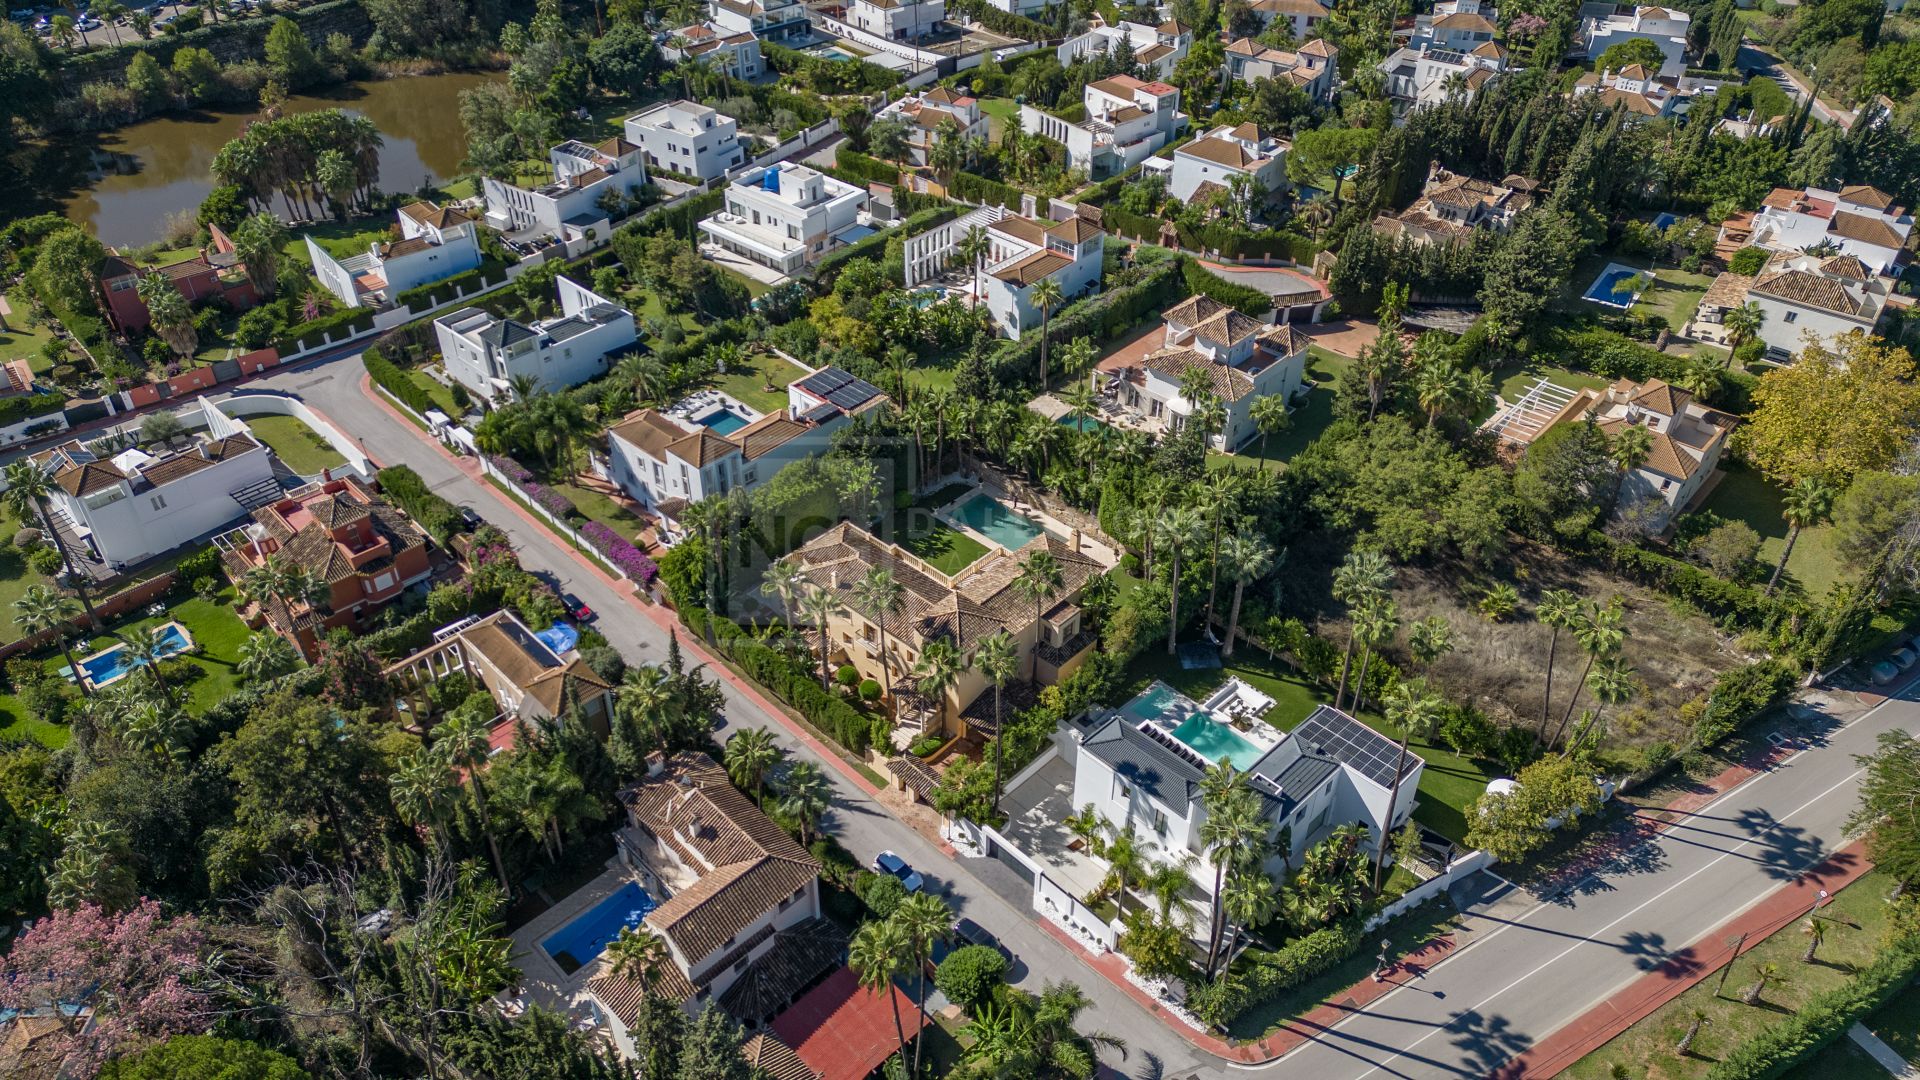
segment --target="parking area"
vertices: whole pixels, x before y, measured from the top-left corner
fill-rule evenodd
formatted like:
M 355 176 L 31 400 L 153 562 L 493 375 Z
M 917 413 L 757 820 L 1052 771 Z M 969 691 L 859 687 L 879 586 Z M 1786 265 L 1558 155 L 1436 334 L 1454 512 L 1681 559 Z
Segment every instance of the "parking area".
M 153 20 L 148 29 L 149 38 L 162 38 L 169 24 L 183 15 L 194 14 L 204 23 L 209 19 L 204 5 L 165 2 L 146 5 L 128 3 L 125 12 L 108 24 L 83 11 L 48 5 L 13 11 L 8 16 L 52 47 L 82 51 L 88 48 L 108 48 L 142 40 L 133 17 L 142 12 Z M 226 0 L 221 9 L 220 21 L 267 16 L 282 10 L 292 10 L 304 5 L 284 0 L 271 4 L 258 0 Z M 52 39 L 53 18 L 63 15 L 74 21 L 71 44 Z
M 1058 757 L 1025 779 L 1017 788 L 1003 792 L 1002 808 L 1009 818 L 1001 833 L 1044 870 L 1046 874 L 1078 897 L 1094 891 L 1108 873 L 1105 864 L 1079 849 L 1083 844 L 1065 824 L 1074 813 L 1073 798 L 1074 775 L 1073 764 Z

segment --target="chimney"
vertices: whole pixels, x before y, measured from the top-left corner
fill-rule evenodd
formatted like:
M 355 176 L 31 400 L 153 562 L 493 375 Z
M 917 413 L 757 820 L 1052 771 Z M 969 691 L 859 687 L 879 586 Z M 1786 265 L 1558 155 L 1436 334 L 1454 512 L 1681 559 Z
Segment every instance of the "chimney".
M 663 773 L 666 758 L 663 751 L 656 750 L 649 753 L 645 760 L 647 777 L 658 777 Z

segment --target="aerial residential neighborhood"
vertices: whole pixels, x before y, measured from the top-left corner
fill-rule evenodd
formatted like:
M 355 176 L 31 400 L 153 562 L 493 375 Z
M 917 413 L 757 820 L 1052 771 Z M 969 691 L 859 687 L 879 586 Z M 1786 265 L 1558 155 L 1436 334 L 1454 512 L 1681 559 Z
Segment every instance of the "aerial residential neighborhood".
M 1642 3 L 1335 0 L 698 0 L 662 5 L 531 0 L 208 0 L 204 4 L 11 1 L 0 31 L 0 1045 L 0 1080 L 1291 1080 L 1812 1080 L 1920 1075 L 1920 339 L 1914 208 L 1920 201 L 1920 14 L 1893 0 Z

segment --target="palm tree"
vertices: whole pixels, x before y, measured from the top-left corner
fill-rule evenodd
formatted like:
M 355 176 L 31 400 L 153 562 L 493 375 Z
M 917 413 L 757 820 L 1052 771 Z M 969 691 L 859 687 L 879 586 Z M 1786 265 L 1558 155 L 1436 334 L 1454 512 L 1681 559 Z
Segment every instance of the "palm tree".
M 1759 332 L 1765 320 L 1765 312 L 1756 302 L 1749 302 L 1730 309 L 1722 316 L 1722 324 L 1729 336 L 1729 349 L 1728 368 L 1733 366 L 1733 354 L 1743 344 Z
M 884 995 L 892 1006 L 900 1059 L 904 1066 L 907 1059 L 906 1043 L 893 981 L 907 966 L 911 943 L 903 926 L 895 921 L 873 919 L 862 924 L 850 942 L 848 963 L 858 976 L 861 985 L 872 992 Z
M 1551 696 L 1558 635 L 1563 630 L 1572 630 L 1583 619 L 1583 609 L 1579 598 L 1569 590 L 1555 589 L 1543 593 L 1535 612 L 1537 620 L 1550 628 L 1549 653 L 1547 658 L 1542 713 L 1537 732 L 1537 739 L 1544 739 L 1551 710 Z
M 1043 642 L 1044 626 L 1042 621 L 1046 602 L 1064 587 L 1064 570 L 1056 557 L 1047 550 L 1035 550 L 1018 563 L 1018 572 L 1012 583 L 1016 594 L 1033 602 L 1035 617 L 1035 638 L 1031 652 L 1030 677 L 1036 677 L 1038 653 Z
M 1818 947 L 1823 943 L 1825 931 L 1822 923 L 1817 917 L 1810 915 L 1802 922 L 1801 933 L 1807 938 L 1807 946 L 1801 958 L 1802 963 L 1810 964 L 1814 962 Z
M 670 953 L 663 938 L 643 924 L 636 927 L 622 927 L 616 940 L 606 945 L 604 952 L 608 958 L 610 973 L 650 989 L 659 975 L 671 961 Z
M 61 533 L 54 527 L 49 508 L 49 499 L 54 486 L 48 471 L 31 459 L 24 457 L 6 466 L 3 476 L 6 489 L 0 496 L 11 516 L 23 523 L 36 518 L 44 535 L 50 538 L 60 556 L 63 566 L 71 567 L 73 563 Z M 69 575 L 75 592 L 93 630 L 97 633 L 103 629 L 103 624 L 93 608 L 82 573 L 74 572 Z
M 1153 898 L 1159 918 L 1164 922 L 1171 922 L 1174 911 L 1192 882 L 1191 871 L 1196 860 L 1191 854 L 1182 852 L 1172 860 L 1152 864 L 1142 875 L 1138 884 L 1138 890 Z
M 1269 450 L 1269 441 L 1272 435 L 1286 431 L 1291 425 L 1291 415 L 1284 397 L 1280 395 L 1267 395 L 1256 399 L 1250 407 L 1249 416 L 1262 437 L 1258 460 L 1264 464 Z
M 1784 973 L 1775 963 L 1757 963 L 1753 969 L 1757 980 L 1742 992 L 1742 1002 L 1753 1005 L 1758 1003 L 1766 987 L 1770 984 L 1785 985 L 1788 981 Z
M 1333 576 L 1332 593 L 1352 612 L 1372 597 L 1384 595 L 1392 582 L 1394 572 L 1383 553 L 1369 549 L 1350 550 Z M 1350 632 L 1341 668 L 1340 679 L 1333 707 L 1340 709 L 1345 695 L 1357 635 Z
M 993 687 L 994 695 L 993 717 L 994 723 L 993 743 L 994 769 L 991 808 L 997 815 L 1002 781 L 1002 760 L 1003 692 L 1005 685 L 1013 679 L 1018 669 L 1018 653 L 1013 637 L 1003 629 L 982 641 L 974 655 L 975 666 Z
M 1223 902 L 1226 914 L 1234 926 L 1234 933 L 1222 952 L 1221 963 L 1230 964 L 1242 932 L 1266 923 L 1274 917 L 1278 909 L 1279 895 L 1273 879 L 1262 873 L 1251 871 L 1239 871 L 1230 875 L 1226 881 Z
M 1130 888 L 1144 873 L 1148 865 L 1133 825 L 1129 823 L 1124 829 L 1117 831 L 1112 839 L 1106 843 L 1104 856 L 1109 865 L 1109 872 L 1100 888 L 1112 891 L 1117 907 L 1123 908 Z
M 449 764 L 465 773 L 476 814 L 502 889 L 511 894 L 513 890 L 490 818 L 487 793 L 480 775 L 493 753 L 488 720 L 464 709 L 456 709 L 451 716 L 433 729 L 433 747 L 445 755 Z
M 1432 615 L 1415 621 L 1409 628 L 1408 647 L 1413 657 L 1422 667 L 1423 671 L 1429 671 L 1433 663 L 1440 657 L 1453 650 L 1454 646 L 1451 626 L 1443 616 Z
M 1195 509 L 1180 507 L 1168 512 L 1154 523 L 1156 548 L 1170 559 L 1170 619 L 1167 638 L 1167 652 L 1169 656 L 1177 655 L 1181 566 L 1183 558 L 1191 553 L 1199 542 L 1203 525 Z
M 1216 785 L 1211 800 L 1205 800 L 1206 812 L 1199 834 L 1202 847 L 1215 869 L 1214 887 L 1212 891 L 1206 971 L 1210 979 L 1215 972 L 1224 927 L 1223 888 L 1227 869 L 1253 862 L 1249 854 L 1265 837 L 1267 825 L 1256 797 L 1233 772 L 1229 762 L 1208 771 L 1210 776 L 1223 770 L 1225 788 Z
M 1417 404 L 1427 413 L 1427 427 L 1434 427 L 1439 415 L 1462 394 L 1463 381 L 1458 370 L 1451 362 L 1429 363 L 1416 374 L 1415 389 Z
M 76 664 L 71 651 L 71 642 L 67 633 L 68 625 L 77 608 L 73 601 L 44 585 L 35 584 L 28 587 L 20 598 L 14 600 L 15 622 L 29 636 L 49 631 L 55 631 L 60 650 L 83 696 L 89 696 L 92 691 Z
M 172 688 L 167 682 L 159 667 L 166 657 L 161 654 L 156 636 L 157 628 L 141 633 L 135 633 L 130 636 L 118 633 L 113 634 L 122 644 L 135 664 L 145 670 L 155 690 L 164 702 L 171 706 L 177 706 Z
M 433 832 L 437 843 L 443 850 L 450 844 L 444 826 L 454 808 L 451 795 L 454 784 L 451 772 L 444 758 L 424 747 L 418 747 L 403 758 L 391 781 L 390 790 L 395 809 L 407 824 L 427 827 Z
M 755 805 L 763 805 L 762 794 L 767 771 L 779 762 L 785 752 L 774 743 L 772 733 L 764 728 L 743 728 L 732 735 L 725 744 L 724 759 L 726 770 L 734 784 L 743 788 L 752 787 Z
M 917 1002 L 921 1013 L 921 1031 L 927 1026 L 925 982 L 934 944 L 951 938 L 954 928 L 954 913 L 945 900 L 928 892 L 920 892 L 907 897 L 894 912 L 890 921 L 898 922 L 907 937 L 918 976 Z M 920 1076 L 920 1058 L 923 1041 L 916 1039 L 910 1076 Z
M 1609 656 L 1597 664 L 1587 678 L 1587 690 L 1599 705 L 1581 731 L 1568 740 L 1562 756 L 1569 756 L 1585 739 L 1589 732 L 1598 732 L 1607 707 L 1624 703 L 1633 697 L 1637 688 L 1632 668 L 1614 656 Z
M 782 784 L 784 794 L 776 806 L 780 813 L 794 817 L 800 826 L 803 843 L 810 845 L 816 828 L 831 804 L 831 789 L 825 774 L 812 762 L 802 761 L 793 765 L 787 772 Z
M 246 681 L 253 683 L 266 681 L 291 671 L 299 662 L 290 641 L 276 634 L 256 631 L 241 643 L 235 670 Z
M 1222 657 L 1229 658 L 1233 655 L 1237 642 L 1237 631 L 1245 586 L 1249 583 L 1263 578 L 1273 566 L 1275 552 L 1273 546 L 1256 533 L 1236 533 L 1226 537 L 1220 548 L 1219 556 L 1224 562 L 1233 586 L 1226 636 L 1222 648 Z
M 1676 1054 L 1683 1057 L 1688 1055 L 1695 1040 L 1703 1027 L 1712 1025 L 1711 1018 L 1703 1011 L 1698 1008 L 1691 1010 L 1689 1025 L 1675 1049 Z
M 1624 609 L 1618 597 L 1603 608 L 1590 604 L 1579 625 L 1573 628 L 1573 634 L 1588 658 L 1561 720 L 1547 746 L 1555 745 L 1571 719 L 1582 689 L 1598 658 L 1615 656 L 1624 640 Z
M 956 245 L 956 254 L 972 271 L 974 278 L 972 294 L 972 306 L 977 309 L 981 293 L 981 272 L 983 260 L 991 253 L 992 244 L 985 229 L 977 225 L 969 228 Z
M 1786 545 L 1764 591 L 1767 596 L 1774 590 L 1802 530 L 1825 520 L 1832 511 L 1835 500 L 1835 491 L 1824 479 L 1818 476 L 1809 476 L 1796 483 L 1784 499 L 1783 516 L 1790 527 Z
M 150 273 L 136 282 L 136 294 L 147 310 L 153 329 L 176 355 L 183 358 L 192 355 L 197 347 L 197 332 L 193 324 L 191 309 L 186 299 L 171 281 L 158 273 Z
M 915 689 L 919 694 L 936 702 L 936 727 L 942 735 L 946 730 L 946 711 L 948 693 L 964 673 L 972 669 L 972 658 L 946 639 L 937 639 L 926 644 L 910 673 Z
M 1214 621 L 1220 565 L 1219 551 L 1222 520 L 1237 506 L 1242 484 L 1236 471 L 1226 471 L 1213 475 L 1211 484 L 1201 489 L 1199 504 L 1208 519 L 1209 585 L 1206 608 L 1202 623 L 1204 632 L 1211 634 Z
M 1609 501 L 1608 512 L 1610 517 L 1618 504 L 1626 478 L 1646 461 L 1652 450 L 1651 433 L 1644 427 L 1629 424 L 1609 441 L 1608 453 L 1617 470 L 1612 494 Z
M 1392 599 L 1382 596 L 1369 599 L 1356 610 L 1352 619 L 1354 634 L 1359 637 L 1362 645 L 1361 661 L 1352 699 L 1353 711 L 1357 712 L 1365 705 L 1365 680 L 1372 656 L 1378 646 L 1392 639 L 1399 629 L 1400 621 L 1397 605 Z
M 829 686 L 829 626 L 832 619 L 846 610 L 835 591 L 824 587 L 816 587 L 806 592 L 800 599 L 800 613 L 816 630 L 818 641 L 818 665 L 822 688 Z
M 1065 299 L 1061 288 L 1056 278 L 1048 277 L 1035 284 L 1030 295 L 1030 302 L 1041 311 L 1043 320 L 1041 335 L 1040 364 L 1041 393 L 1050 391 L 1048 372 L 1048 354 L 1051 312 Z
M 1381 890 L 1389 835 L 1395 823 L 1393 819 L 1399 787 L 1404 774 L 1410 741 L 1416 737 L 1425 743 L 1438 725 L 1444 704 L 1438 696 L 1428 693 L 1424 683 L 1417 682 L 1398 682 L 1389 692 L 1385 705 L 1386 721 L 1402 730 L 1382 833 L 1377 839 L 1372 888 L 1376 894 Z
M 891 652 L 886 621 L 899 607 L 904 591 L 888 567 L 874 566 L 854 584 L 852 592 L 854 606 L 877 627 L 879 649 L 886 685 L 887 714 L 890 722 L 897 719 L 891 664 Z

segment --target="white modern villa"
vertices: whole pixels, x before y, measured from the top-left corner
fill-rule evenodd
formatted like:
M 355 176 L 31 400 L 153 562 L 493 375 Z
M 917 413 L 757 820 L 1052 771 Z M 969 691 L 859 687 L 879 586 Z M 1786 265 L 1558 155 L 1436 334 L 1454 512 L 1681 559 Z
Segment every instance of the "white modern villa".
M 639 336 L 633 313 L 563 276 L 556 279 L 561 311 L 558 316 L 529 324 L 499 317 L 478 307 L 462 308 L 433 320 L 447 374 L 484 401 L 512 400 L 514 378 L 524 376 L 532 380 L 535 392 L 555 391 L 579 384 L 608 370 L 611 355 L 634 344 Z
M 729 32 L 710 23 L 696 23 L 676 30 L 661 46 L 661 54 L 670 61 L 688 60 L 719 70 L 734 78 L 749 80 L 757 78 L 764 69 L 759 38 L 750 31 Z
M 890 41 L 916 42 L 934 34 L 946 17 L 946 0 L 853 0 L 847 7 L 847 20 L 853 27 Z
M 727 188 L 723 208 L 698 223 L 707 243 L 766 268 L 779 277 L 791 275 L 817 260 L 839 243 L 858 238 L 859 216 L 868 203 L 867 191 L 794 162 L 782 162 L 742 174 Z
M 1317 102 L 1330 101 L 1337 81 L 1337 58 L 1340 50 L 1330 42 L 1318 38 L 1305 42 L 1296 50 L 1281 49 L 1262 44 L 1250 38 L 1241 38 L 1227 45 L 1225 50 L 1228 79 L 1251 84 L 1263 79 L 1278 78 L 1286 80 Z
M 1069 168 L 1085 171 L 1094 180 L 1121 173 L 1143 161 L 1181 132 L 1188 119 L 1179 109 L 1180 91 L 1164 82 L 1145 82 L 1130 76 L 1118 75 L 1087 84 L 1083 91 L 1086 120 L 1070 121 L 1023 103 L 1019 109 L 1022 129 L 1062 144 L 1066 148 Z
M 1646 40 L 1658 47 L 1663 59 L 1658 75 L 1676 79 L 1686 71 L 1685 55 L 1692 17 L 1685 10 L 1656 6 L 1636 6 L 1629 9 L 1604 5 L 1611 8 L 1610 13 L 1588 17 L 1584 21 L 1581 33 L 1586 59 L 1595 60 L 1611 46 L 1633 40 Z
M 1193 43 L 1193 31 L 1177 21 L 1169 20 L 1157 25 L 1122 21 L 1110 26 L 1097 26 L 1059 46 L 1055 55 L 1063 66 L 1097 54 L 1114 54 L 1123 40 L 1133 52 L 1135 63 L 1146 68 L 1158 79 L 1170 78 L 1177 63 L 1188 54 Z
M 1861 260 L 1875 275 L 1897 274 L 1899 260 L 1915 224 L 1911 213 L 1888 194 L 1868 185 L 1852 185 L 1835 190 L 1812 187 L 1801 190 L 1776 187 L 1749 220 L 1732 218 L 1721 233 L 1724 240 L 1734 228 L 1745 227 L 1750 233 L 1746 243 L 1778 252 L 1801 252 L 1824 245 Z
M 639 148 L 648 167 L 709 181 L 742 164 L 746 155 L 738 135 L 737 120 L 705 105 L 684 99 L 659 104 L 628 117 L 624 124 L 627 141 Z
M 487 225 L 517 243 L 537 243 L 555 239 L 566 243 L 609 237 L 613 214 L 607 209 L 608 195 L 628 199 L 648 183 L 640 148 L 621 136 L 613 136 L 594 146 L 573 139 L 551 148 L 549 156 L 555 179 L 538 187 L 524 188 L 490 177 L 483 178 Z
M 417 202 L 400 207 L 396 214 L 402 238 L 398 241 L 370 243 L 366 253 L 336 260 L 309 235 L 304 239 L 316 279 L 344 305 L 354 307 L 381 307 L 413 288 L 439 281 L 478 267 L 482 260 L 473 220 L 457 209 L 439 207 L 429 202 Z

